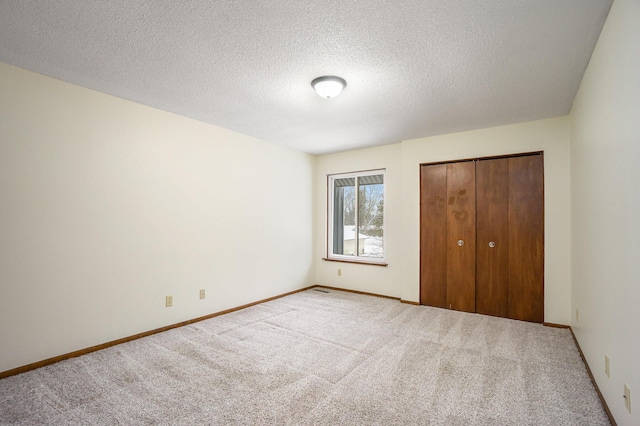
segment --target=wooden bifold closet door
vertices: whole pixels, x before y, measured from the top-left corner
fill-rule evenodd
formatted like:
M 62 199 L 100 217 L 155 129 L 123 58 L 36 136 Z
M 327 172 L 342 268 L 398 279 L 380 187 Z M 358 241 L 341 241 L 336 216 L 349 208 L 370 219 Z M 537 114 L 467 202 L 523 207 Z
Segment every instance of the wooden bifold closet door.
M 445 308 L 536 322 L 544 322 L 544 287 L 543 280 L 544 258 L 543 159 L 541 152 L 529 155 L 421 165 L 421 304 Z
M 503 159 L 490 159 L 476 162 L 477 178 L 477 237 L 478 241 L 476 262 L 478 295 L 476 301 L 476 312 L 484 314 L 503 317 L 508 317 L 508 255 L 509 227 L 504 225 L 509 223 L 509 203 L 508 162 Z

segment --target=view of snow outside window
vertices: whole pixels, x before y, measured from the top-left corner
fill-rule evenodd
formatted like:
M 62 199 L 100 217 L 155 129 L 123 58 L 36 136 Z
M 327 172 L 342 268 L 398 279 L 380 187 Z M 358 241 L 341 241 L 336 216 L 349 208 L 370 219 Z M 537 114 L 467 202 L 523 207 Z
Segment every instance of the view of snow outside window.
M 335 178 L 333 180 L 333 254 L 340 255 L 374 258 L 384 258 L 384 220 L 384 175 L 380 174 L 371 175 Z

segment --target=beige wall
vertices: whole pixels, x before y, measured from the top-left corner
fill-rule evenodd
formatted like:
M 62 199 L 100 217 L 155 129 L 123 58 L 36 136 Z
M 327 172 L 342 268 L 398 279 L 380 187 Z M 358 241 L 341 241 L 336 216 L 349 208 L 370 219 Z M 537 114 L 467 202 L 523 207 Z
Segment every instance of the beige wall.
M 287 292 L 314 283 L 312 233 L 315 157 L 233 132 L 0 64 L 0 371 Z M 174 308 L 165 308 L 165 295 L 174 295 Z M 207 299 L 199 300 L 198 289 L 206 289 Z
M 616 420 L 619 425 L 640 425 L 640 284 L 640 56 L 640 2 L 636 0 L 615 0 L 581 84 L 571 112 L 572 256 L 572 326 L 597 382 Z M 622 396 L 625 381 L 632 390 L 632 414 L 627 413 Z M 611 378 L 604 374 L 605 353 L 611 359 Z M 579 312 L 578 320 L 574 315 L 577 308 Z
M 386 167 L 385 238 L 385 249 L 389 266 L 385 268 L 368 265 L 351 265 L 322 261 L 317 261 L 317 283 L 399 297 L 407 301 L 419 302 L 419 165 L 422 163 L 536 151 L 545 151 L 545 321 L 566 324 L 570 323 L 569 206 L 569 136 L 568 119 L 564 117 L 514 125 L 407 141 L 398 144 L 322 156 L 318 158 L 316 172 L 316 259 L 323 257 L 326 250 L 326 175 L 329 174 Z M 342 277 L 337 275 L 337 268 L 342 269 Z

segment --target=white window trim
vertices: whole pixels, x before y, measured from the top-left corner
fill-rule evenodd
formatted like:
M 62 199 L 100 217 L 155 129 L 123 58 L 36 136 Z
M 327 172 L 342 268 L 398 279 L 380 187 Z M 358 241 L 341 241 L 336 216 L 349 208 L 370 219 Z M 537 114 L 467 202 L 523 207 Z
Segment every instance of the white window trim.
M 334 191 L 333 184 L 333 180 L 344 178 L 357 178 L 362 176 L 379 175 L 385 176 L 386 169 L 375 169 L 370 170 L 355 172 L 335 174 L 327 174 L 327 233 L 325 241 L 326 243 L 326 256 L 325 260 L 367 264 L 381 265 L 386 266 L 387 251 L 385 242 L 386 238 L 386 233 L 383 234 L 384 257 L 374 257 L 343 255 L 333 253 L 333 234 L 334 229 L 333 218 Z M 386 204 L 386 179 L 385 177 L 383 188 L 383 199 Z M 386 215 L 383 214 L 383 230 L 386 230 Z M 357 218 L 357 207 L 358 203 L 356 197 L 356 216 Z M 355 191 L 357 197 L 359 191 Z

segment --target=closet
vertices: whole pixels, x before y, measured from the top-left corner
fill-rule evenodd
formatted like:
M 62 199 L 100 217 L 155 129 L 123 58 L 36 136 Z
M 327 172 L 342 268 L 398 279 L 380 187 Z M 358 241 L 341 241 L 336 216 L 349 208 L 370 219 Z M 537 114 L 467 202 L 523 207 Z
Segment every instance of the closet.
M 530 153 L 508 157 L 487 158 L 421 165 L 421 220 L 420 242 L 421 246 L 420 303 L 425 305 L 541 323 L 544 319 L 544 196 L 542 153 Z

